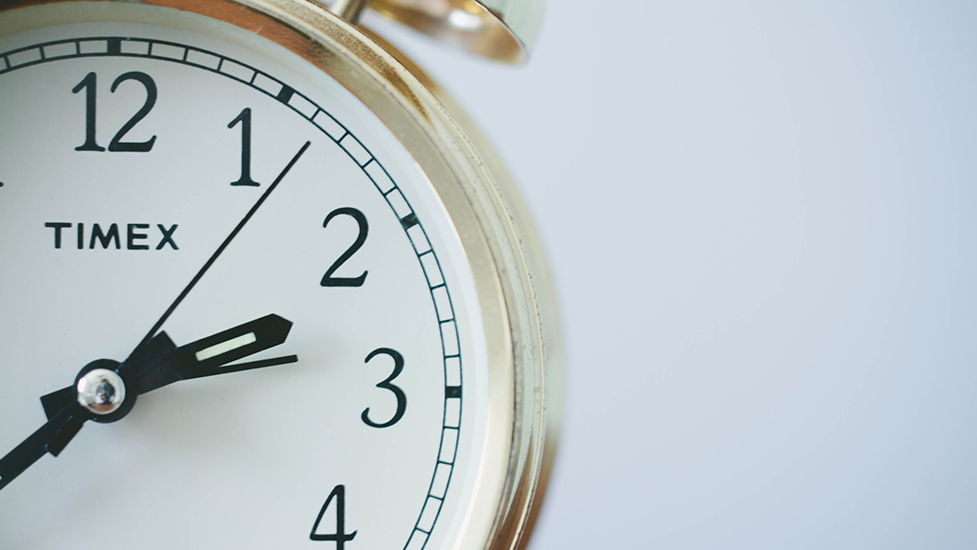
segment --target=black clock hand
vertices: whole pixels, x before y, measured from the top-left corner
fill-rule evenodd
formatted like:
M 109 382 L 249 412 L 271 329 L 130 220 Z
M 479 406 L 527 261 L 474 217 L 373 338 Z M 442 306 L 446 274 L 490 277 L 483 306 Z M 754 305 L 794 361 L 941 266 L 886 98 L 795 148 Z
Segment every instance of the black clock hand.
M 136 376 L 140 395 L 178 381 L 241 371 L 296 362 L 296 355 L 233 365 L 229 363 L 282 344 L 289 333 L 292 323 L 279 316 L 273 314 L 249 322 L 183 346 L 166 355 L 163 359 L 144 368 Z M 167 337 L 163 331 L 155 338 Z M 124 363 L 119 371 L 126 368 Z
M 160 333 L 157 337 L 145 344 L 138 347 L 126 361 L 127 369 L 135 369 L 136 376 L 126 375 L 133 387 L 138 373 L 148 369 L 168 355 L 177 350 L 177 348 L 165 333 Z M 67 406 L 77 402 L 76 385 L 71 385 L 54 392 L 44 395 L 40 399 L 47 418 L 51 419 Z M 111 361 L 106 367 L 117 371 L 122 370 L 122 365 Z M 132 398 L 123 412 L 127 412 L 133 403 L 138 391 L 131 391 Z
M 227 364 L 284 343 L 293 323 L 274 313 L 177 348 L 165 331 L 159 333 L 131 360 L 117 367 L 119 374 L 133 381 L 136 387 L 134 391 L 139 395 L 158 389 L 177 381 L 255 369 L 297 362 L 297 356 L 293 355 L 231 365 Z M 48 418 L 54 418 L 63 408 L 76 401 L 75 387 L 69 386 L 41 397 L 42 405 Z
M 165 332 L 161 332 L 145 345 L 140 347 L 127 362 L 120 365 L 110 360 L 100 360 L 90 364 L 79 374 L 78 380 L 95 368 L 114 370 L 125 382 L 125 395 L 118 409 L 105 416 L 99 416 L 89 411 L 78 402 L 76 386 L 70 386 L 43 396 L 41 402 L 50 420 L 0 460 L 0 490 L 47 453 L 58 456 L 87 420 L 110 422 L 120 419 L 131 410 L 137 396 L 178 381 L 297 362 L 297 356 L 293 355 L 232 365 L 227 364 L 284 343 L 293 324 L 279 316 L 271 314 L 177 348 Z
M 59 454 L 66 444 L 65 435 L 68 441 L 77 431 L 74 427 L 84 422 L 88 414 L 79 404 L 75 403 L 65 407 L 45 424 L 0 460 L 0 490 L 6 486 L 48 452 L 55 456 Z M 69 436 L 66 432 L 73 432 Z
M 295 356 L 274 360 L 256 362 L 249 365 L 238 365 L 232 370 L 219 368 L 220 364 L 209 360 L 236 356 L 240 358 L 261 351 L 261 346 L 275 339 L 269 338 L 260 345 L 257 341 L 234 347 L 229 351 L 221 351 L 209 357 L 204 352 L 214 345 L 227 344 L 226 340 L 193 351 L 192 356 L 182 348 L 168 351 L 173 345 L 164 332 L 160 334 L 163 338 L 157 338 L 157 332 L 220 255 L 243 228 L 311 144 L 308 140 L 295 155 L 168 308 L 122 365 L 105 360 L 115 366 L 108 366 L 96 361 L 85 368 L 79 378 L 98 362 L 100 370 L 123 377 L 117 382 L 124 392 L 126 377 L 137 391 L 130 391 L 128 399 L 123 399 L 110 414 L 99 417 L 69 399 L 75 388 L 62 389 L 42 397 L 42 403 L 49 418 L 48 422 L 0 460 L 0 490 L 47 452 L 57 456 L 80 429 L 86 420 L 91 419 L 107 422 L 118 420 L 130 411 L 137 395 L 182 379 L 245 370 L 296 361 Z M 145 378 L 145 391 L 139 392 L 141 378 Z M 282 340 L 289 330 L 286 326 Z M 240 355 L 247 348 L 253 350 Z M 191 367 L 201 367 L 197 372 Z
M 208 260 L 145 336 L 140 344 L 133 353 L 151 340 L 169 317 L 235 237 L 287 174 L 312 143 L 307 141 L 300 149 L 268 188 Z
M 137 355 L 154 346 L 149 346 L 160 328 L 225 249 L 236 236 L 287 174 L 305 151 L 309 148 L 312 142 L 306 142 L 228 236 L 158 320 L 123 364 L 148 363 L 145 359 L 139 360 Z M 73 386 L 43 396 L 41 400 L 46 414 L 49 419 L 75 398 Z M 170 350 L 155 351 L 156 356 L 166 353 Z M 156 347 L 164 346 L 165 342 L 159 341 Z M 175 347 L 170 340 L 169 347 Z

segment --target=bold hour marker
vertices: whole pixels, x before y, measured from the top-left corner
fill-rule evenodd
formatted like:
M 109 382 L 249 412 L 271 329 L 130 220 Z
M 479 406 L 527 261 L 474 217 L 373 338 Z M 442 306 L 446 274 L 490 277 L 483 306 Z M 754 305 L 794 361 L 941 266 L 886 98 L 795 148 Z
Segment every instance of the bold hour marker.
M 252 332 L 240 336 L 221 343 L 217 344 L 196 352 L 195 356 L 198 362 L 202 362 L 208 359 L 219 356 L 257 341 L 256 335 Z
M 282 103 L 287 105 L 294 94 L 294 90 L 292 88 L 283 85 L 281 90 L 277 96 L 277 100 Z
M 404 217 L 400 220 L 402 225 L 405 230 L 417 224 L 418 220 L 415 213 L 411 212 L 411 213 Z

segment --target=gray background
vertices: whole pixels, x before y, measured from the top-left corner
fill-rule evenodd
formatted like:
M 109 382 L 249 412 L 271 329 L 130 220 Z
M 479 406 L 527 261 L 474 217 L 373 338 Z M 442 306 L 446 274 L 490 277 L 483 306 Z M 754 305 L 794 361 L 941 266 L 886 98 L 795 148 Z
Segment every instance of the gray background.
M 977 544 L 977 356 L 975 352 L 975 149 L 977 137 L 977 3 L 960 1 L 692 1 L 676 2 L 551 0 L 537 51 L 529 65 L 517 69 L 478 61 L 368 17 L 368 22 L 413 55 L 473 113 L 519 179 L 548 247 L 562 301 L 569 366 L 562 445 L 552 488 L 530 550 L 589 548 L 974 548 Z

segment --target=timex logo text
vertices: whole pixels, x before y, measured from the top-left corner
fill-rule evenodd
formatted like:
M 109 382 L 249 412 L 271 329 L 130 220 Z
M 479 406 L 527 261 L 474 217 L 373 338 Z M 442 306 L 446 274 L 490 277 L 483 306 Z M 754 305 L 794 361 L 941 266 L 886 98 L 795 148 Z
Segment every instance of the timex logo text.
M 148 231 L 152 225 L 141 223 L 118 224 L 114 223 L 105 226 L 95 223 L 86 231 L 86 223 L 48 222 L 43 225 L 53 230 L 53 241 L 55 249 L 62 249 L 63 240 L 68 243 L 73 235 L 76 249 L 108 249 L 112 246 L 116 249 L 122 249 L 122 239 L 125 238 L 125 249 L 130 250 L 150 250 L 150 244 L 146 242 L 150 237 L 157 237 L 157 231 Z M 161 250 L 165 247 L 174 250 L 180 250 L 173 237 L 178 225 L 155 224 L 158 232 L 159 239 L 154 250 Z M 120 232 L 120 225 L 125 228 L 124 236 Z

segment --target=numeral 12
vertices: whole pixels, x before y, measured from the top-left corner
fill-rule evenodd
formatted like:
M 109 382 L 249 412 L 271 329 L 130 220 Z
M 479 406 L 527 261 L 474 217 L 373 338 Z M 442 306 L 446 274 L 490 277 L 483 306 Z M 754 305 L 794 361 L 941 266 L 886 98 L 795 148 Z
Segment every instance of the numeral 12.
M 156 139 L 155 135 L 146 142 L 123 142 L 122 138 L 151 111 L 157 99 L 157 88 L 153 79 L 147 74 L 140 72 L 128 72 L 118 77 L 113 83 L 109 91 L 114 94 L 121 83 L 131 80 L 136 81 L 143 85 L 147 94 L 145 103 L 115 135 L 109 143 L 108 152 L 150 152 Z M 97 78 L 95 72 L 91 72 L 71 91 L 76 94 L 84 90 L 86 99 L 86 138 L 83 144 L 74 149 L 78 151 L 85 151 L 104 152 L 106 149 L 97 144 L 96 137 Z

